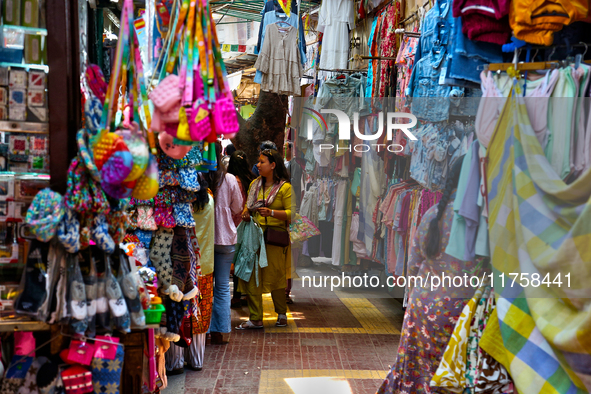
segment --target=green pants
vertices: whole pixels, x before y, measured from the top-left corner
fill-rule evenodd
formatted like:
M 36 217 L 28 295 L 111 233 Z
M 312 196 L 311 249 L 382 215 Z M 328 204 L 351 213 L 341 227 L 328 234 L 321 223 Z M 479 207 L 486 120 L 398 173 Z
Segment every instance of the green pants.
M 250 314 L 250 321 L 263 321 L 263 303 L 262 294 L 256 295 L 247 294 L 248 303 Z M 276 314 L 287 314 L 287 306 L 286 301 L 285 288 L 284 288 L 271 291 L 271 294 Z

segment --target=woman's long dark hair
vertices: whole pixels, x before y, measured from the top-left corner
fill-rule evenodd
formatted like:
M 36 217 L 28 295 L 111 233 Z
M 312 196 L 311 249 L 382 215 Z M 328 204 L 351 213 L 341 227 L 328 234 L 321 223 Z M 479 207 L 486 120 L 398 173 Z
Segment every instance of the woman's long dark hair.
M 213 194 L 215 199 L 217 191 L 224 181 L 225 180 L 226 170 L 225 170 L 221 160 L 222 158 L 222 148 L 220 142 L 215 142 L 215 146 L 217 167 L 216 171 L 210 171 L 204 175 L 205 179 L 209 185 L 209 187 Z
M 447 178 L 445 188 L 443 192 L 443 195 L 437 206 L 437 216 L 430 222 L 425 241 L 425 253 L 427 257 L 433 259 L 440 253 L 440 246 L 441 232 L 439 227 L 439 223 L 443 216 L 447 205 L 452 195 L 453 191 L 457 188 L 464 156 L 460 156 L 453 165 L 450 173 Z
M 193 207 L 195 212 L 199 212 L 208 204 L 210 196 L 207 191 L 209 186 L 207 182 L 201 173 L 199 176 L 200 190 L 194 194 L 196 194 L 196 199 L 193 203 Z
M 246 193 L 251 183 L 256 177 L 251 171 L 251 167 L 248 162 L 245 152 L 239 150 L 232 153 L 230 158 L 227 170 L 227 172 L 237 177 L 240 181 Z
M 283 181 L 290 182 L 290 177 L 286 168 L 282 157 L 277 150 L 271 149 L 266 149 L 261 152 L 261 154 L 268 158 L 269 162 L 276 164 L 273 174 L 273 179 L 274 183 L 279 183 L 277 182 Z

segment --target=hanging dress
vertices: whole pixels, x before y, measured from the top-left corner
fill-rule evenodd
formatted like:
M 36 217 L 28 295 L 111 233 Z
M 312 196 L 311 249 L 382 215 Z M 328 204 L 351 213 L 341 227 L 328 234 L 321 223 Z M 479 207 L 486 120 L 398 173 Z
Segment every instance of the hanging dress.
M 323 0 L 319 14 L 318 31 L 323 32 L 323 36 L 319 67 L 325 69 L 348 69 L 349 29 L 355 29 L 354 16 L 353 1 L 347 0 Z

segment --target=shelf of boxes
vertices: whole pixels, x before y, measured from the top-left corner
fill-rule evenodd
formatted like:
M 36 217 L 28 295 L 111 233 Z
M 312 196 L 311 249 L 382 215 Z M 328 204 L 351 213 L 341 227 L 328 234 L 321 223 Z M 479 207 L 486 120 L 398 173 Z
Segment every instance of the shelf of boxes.
M 30 35 L 47 36 L 47 29 L 43 28 L 39 28 L 23 26 L 11 25 L 6 24 L 2 25 L 2 27 L 5 32 L 19 32 Z
M 42 331 L 49 330 L 49 324 L 43 322 L 9 319 L 4 320 L 0 319 L 0 332 L 28 331 Z
M 46 74 L 49 70 L 49 67 L 46 65 L 32 64 L 16 63 L 0 62 L 0 67 L 18 67 L 23 68 L 27 71 L 31 70 L 35 70 L 44 71 Z
M 47 123 L 26 122 L 16 121 L 0 121 L 0 132 L 16 132 L 20 133 L 43 134 L 49 134 L 49 124 Z

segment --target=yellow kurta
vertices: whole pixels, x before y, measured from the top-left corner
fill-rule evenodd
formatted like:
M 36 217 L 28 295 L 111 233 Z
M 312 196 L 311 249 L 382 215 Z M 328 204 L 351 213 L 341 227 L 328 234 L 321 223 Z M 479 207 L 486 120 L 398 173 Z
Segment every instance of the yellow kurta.
M 292 278 L 291 265 L 291 245 L 284 247 L 266 245 L 266 249 L 268 265 L 259 272 L 260 283 L 256 286 L 254 271 L 248 283 L 241 280 L 239 286 L 240 292 L 256 295 L 270 292 L 277 289 L 285 289 L 287 279 Z M 291 217 L 292 208 L 292 187 L 290 183 L 285 183 L 278 192 L 273 202 L 267 207 L 275 211 L 285 210 L 288 217 Z M 255 212 L 253 218 L 260 224 L 264 231 L 267 225 L 287 230 L 287 222 L 271 217 L 267 217 L 265 223 L 265 218 Z M 266 199 L 269 190 L 265 190 L 265 195 L 264 197 L 262 187 L 257 198 L 261 200 Z M 249 186 L 252 187 L 256 180 Z M 256 269 L 260 269 L 257 265 Z
M 195 229 L 196 236 L 198 241 L 201 255 L 200 262 L 202 275 L 207 275 L 213 273 L 214 269 L 214 265 L 215 223 L 215 204 L 213 196 L 210 195 L 209 201 L 201 211 L 192 213 L 196 224 Z

